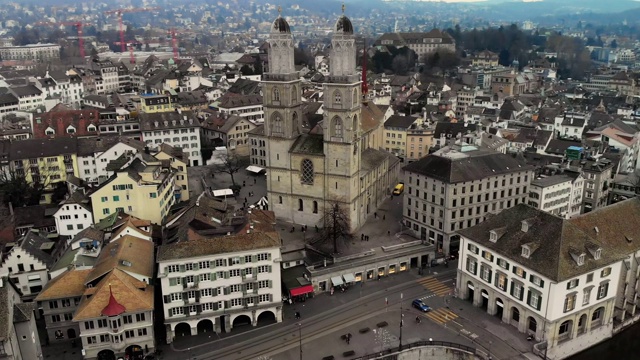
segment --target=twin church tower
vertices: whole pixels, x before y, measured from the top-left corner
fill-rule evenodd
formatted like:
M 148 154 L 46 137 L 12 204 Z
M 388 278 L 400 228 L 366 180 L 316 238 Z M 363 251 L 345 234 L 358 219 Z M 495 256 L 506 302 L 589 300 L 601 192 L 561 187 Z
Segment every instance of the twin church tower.
M 288 23 L 281 15 L 274 21 L 268 41 L 269 72 L 263 75 L 264 137 L 266 141 L 267 190 L 270 209 L 274 211 L 278 219 L 296 224 L 321 227 L 325 209 L 337 202 L 347 215 L 353 231 L 361 226 L 368 215 L 374 212 L 397 181 L 399 160 L 382 149 L 383 114 L 376 105 L 362 101 L 361 84 L 356 68 L 357 53 L 353 26 L 348 18 L 342 14 L 336 22 L 331 40 L 330 71 L 323 85 L 323 121 L 313 129 L 303 127 L 300 77 L 294 66 L 294 40 Z

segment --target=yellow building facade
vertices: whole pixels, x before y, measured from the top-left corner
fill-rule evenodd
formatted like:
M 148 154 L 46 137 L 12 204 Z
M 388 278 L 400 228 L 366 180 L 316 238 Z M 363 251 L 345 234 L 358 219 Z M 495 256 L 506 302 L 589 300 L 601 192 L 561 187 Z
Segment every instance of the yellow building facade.
M 160 147 L 160 151 L 153 156 L 160 160 L 170 160 L 171 168 L 175 170 L 176 184 L 176 189 L 180 187 L 180 197 L 175 200 L 186 201 L 190 200 L 187 167 L 189 163 L 188 155 L 179 148 L 175 148 L 167 144 L 163 143 Z
M 138 218 L 150 221 L 155 224 L 161 224 L 163 219 L 169 212 L 170 207 L 176 203 L 176 172 L 170 167 L 162 166 L 160 161 L 147 163 L 136 157 L 128 167 L 112 176 L 109 180 L 102 184 L 100 188 L 90 195 L 92 202 L 94 220 L 97 222 L 115 212 L 125 212 Z M 177 191 L 181 195 L 181 189 Z

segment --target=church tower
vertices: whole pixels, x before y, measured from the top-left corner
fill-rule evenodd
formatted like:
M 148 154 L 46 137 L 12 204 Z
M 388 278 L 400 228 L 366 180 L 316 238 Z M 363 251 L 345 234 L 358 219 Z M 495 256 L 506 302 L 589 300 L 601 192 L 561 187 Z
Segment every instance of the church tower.
M 331 42 L 330 65 L 330 73 L 323 85 L 324 106 L 323 123 L 324 151 L 326 162 L 325 169 L 327 176 L 327 190 L 330 199 L 337 199 L 350 205 L 350 213 L 356 211 L 353 204 L 358 194 L 357 190 L 361 185 L 358 178 L 360 167 L 361 149 L 359 144 L 361 121 L 361 86 L 359 77 L 356 71 L 356 49 L 354 31 L 351 21 L 343 14 L 336 22 Z
M 269 50 L 268 54 L 269 72 L 263 75 L 263 104 L 265 120 L 264 127 L 264 134 L 269 139 L 267 147 L 267 166 L 289 168 L 289 159 L 286 155 L 294 142 L 301 132 L 301 95 L 300 80 L 294 66 L 294 43 L 290 28 L 286 20 L 279 15 L 273 24 L 269 39 Z

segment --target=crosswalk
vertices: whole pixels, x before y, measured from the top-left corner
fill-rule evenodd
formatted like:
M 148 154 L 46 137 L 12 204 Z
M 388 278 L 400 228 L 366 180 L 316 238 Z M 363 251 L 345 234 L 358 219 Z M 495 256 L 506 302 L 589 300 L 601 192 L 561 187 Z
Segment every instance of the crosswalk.
M 437 323 L 443 325 L 450 321 L 452 321 L 458 317 L 455 313 L 448 309 L 442 308 L 438 308 L 424 314 L 424 316 Z
M 441 282 L 437 279 L 431 276 L 416 280 L 420 284 L 426 289 L 434 293 L 435 295 L 440 296 L 447 295 L 451 293 L 452 289 L 448 286 Z

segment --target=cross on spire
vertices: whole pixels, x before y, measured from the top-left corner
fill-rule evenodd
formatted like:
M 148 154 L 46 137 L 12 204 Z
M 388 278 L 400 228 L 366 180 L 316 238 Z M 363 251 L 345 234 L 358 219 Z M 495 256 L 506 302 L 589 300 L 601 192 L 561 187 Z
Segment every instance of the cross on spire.
M 344 3 L 343 3 L 341 8 L 342 10 L 343 15 L 345 11 L 345 7 L 346 8 Z
M 280 16 L 282 12 L 282 7 L 280 6 L 278 6 L 278 10 L 277 8 L 279 15 Z

